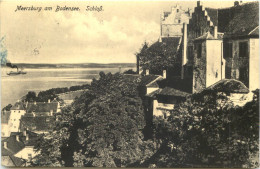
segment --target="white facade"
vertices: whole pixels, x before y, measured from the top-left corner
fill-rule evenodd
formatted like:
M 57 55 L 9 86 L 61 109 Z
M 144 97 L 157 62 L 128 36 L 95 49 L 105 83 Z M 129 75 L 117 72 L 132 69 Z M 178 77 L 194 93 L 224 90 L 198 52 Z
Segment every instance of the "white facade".
M 14 155 L 16 157 L 21 158 L 26 160 L 30 160 L 35 157 L 35 156 L 40 153 L 38 153 L 34 150 L 33 146 L 27 146 L 25 147 Z
M 9 130 L 10 134 L 12 132 L 19 132 L 20 122 L 21 116 L 25 114 L 27 112 L 24 110 L 11 110 L 11 112 L 10 117 L 8 122 Z
M 257 89 L 259 89 L 260 84 L 260 80 L 259 75 L 260 77 L 259 70 L 260 72 L 259 63 L 260 63 L 259 56 L 259 39 L 250 39 L 249 42 L 249 90 L 251 91 Z

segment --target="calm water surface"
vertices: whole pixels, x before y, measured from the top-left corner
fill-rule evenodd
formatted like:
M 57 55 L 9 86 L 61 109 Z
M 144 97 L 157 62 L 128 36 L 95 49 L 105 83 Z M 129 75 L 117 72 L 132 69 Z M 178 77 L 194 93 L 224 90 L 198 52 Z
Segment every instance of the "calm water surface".
M 24 75 L 8 76 L 4 70 L 1 71 L 2 75 L 1 76 L 1 109 L 10 103 L 13 104 L 19 99 L 30 91 L 34 91 L 37 93 L 41 91 L 53 88 L 62 87 L 68 87 L 76 85 L 80 85 L 90 83 L 93 78 L 98 78 L 100 70 L 106 73 L 110 72 L 113 73 L 117 72 L 120 70 L 117 68 L 71 68 L 61 69 L 55 68 L 57 69 L 51 69 L 47 68 L 45 69 L 26 69 L 27 74 Z M 132 68 L 122 68 L 122 72 L 129 69 L 134 69 Z

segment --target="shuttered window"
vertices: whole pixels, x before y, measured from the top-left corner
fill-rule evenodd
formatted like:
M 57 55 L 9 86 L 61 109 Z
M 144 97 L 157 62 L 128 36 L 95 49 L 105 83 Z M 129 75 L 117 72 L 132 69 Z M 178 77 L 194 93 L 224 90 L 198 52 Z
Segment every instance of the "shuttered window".
M 233 54 L 233 47 L 232 43 L 224 43 L 223 51 L 225 59 L 226 58 L 232 58 Z
M 246 42 L 240 42 L 239 45 L 239 57 L 248 57 L 248 43 Z

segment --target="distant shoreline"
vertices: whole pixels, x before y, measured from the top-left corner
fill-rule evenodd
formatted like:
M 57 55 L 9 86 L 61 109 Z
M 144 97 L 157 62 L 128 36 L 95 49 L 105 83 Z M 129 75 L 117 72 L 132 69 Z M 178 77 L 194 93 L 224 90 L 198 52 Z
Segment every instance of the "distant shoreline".
M 75 63 L 69 64 L 71 63 L 67 63 L 61 64 L 63 63 L 55 64 L 41 64 L 23 63 L 13 63 L 11 64 L 15 65 L 19 67 L 28 68 L 40 69 L 47 68 L 117 68 L 122 67 L 120 68 L 136 67 L 136 63 L 110 63 L 106 64 L 94 63 Z M 3 67 L 7 67 L 5 66 L 0 66 Z

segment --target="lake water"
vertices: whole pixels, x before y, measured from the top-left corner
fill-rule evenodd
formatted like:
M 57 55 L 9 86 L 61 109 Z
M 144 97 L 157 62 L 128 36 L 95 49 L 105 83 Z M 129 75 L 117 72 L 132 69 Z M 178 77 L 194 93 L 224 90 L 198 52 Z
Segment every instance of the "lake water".
M 26 69 L 27 74 L 23 75 L 10 76 L 6 75 L 6 73 L 2 68 L 1 73 L 2 73 L 1 80 L 1 109 L 10 103 L 10 104 L 14 104 L 20 98 L 28 93 L 28 91 L 33 91 L 37 92 L 53 88 L 62 87 L 67 87 L 89 83 L 91 83 L 92 79 L 99 77 L 99 72 L 104 70 L 105 74 L 109 72 L 114 73 L 120 70 L 117 68 L 67 68 L 63 69 L 55 68 L 50 69 L 49 67 L 45 69 Z M 129 69 L 135 69 L 132 67 L 130 68 L 122 68 L 122 72 Z

